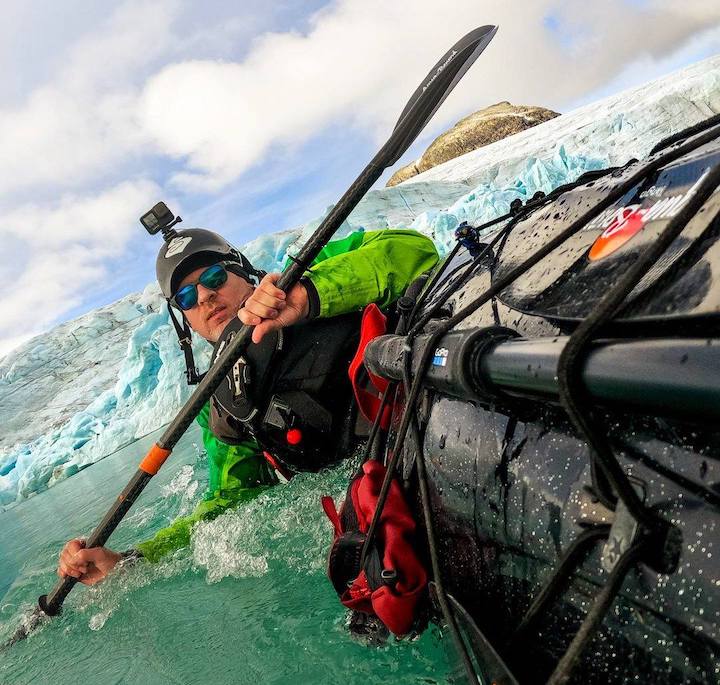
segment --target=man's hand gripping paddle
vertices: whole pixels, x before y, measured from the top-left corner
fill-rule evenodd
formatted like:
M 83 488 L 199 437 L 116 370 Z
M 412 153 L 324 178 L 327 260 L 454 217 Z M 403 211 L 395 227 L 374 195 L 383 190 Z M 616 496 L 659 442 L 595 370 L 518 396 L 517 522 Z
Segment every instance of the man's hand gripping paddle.
M 411 97 L 387 141 L 330 212 L 279 279 L 277 287 L 287 292 L 297 283 L 307 268 L 361 199 L 385 170 L 396 162 L 409 147 L 454 87 L 493 38 L 497 30 L 496 26 L 484 26 L 470 32 L 460 40 L 441 58 Z M 245 324 L 207 373 L 171 424 L 141 462 L 138 470 L 85 543 L 88 548 L 103 546 L 152 477 L 156 474 L 182 436 L 251 341 L 252 327 Z M 59 613 L 65 599 L 77 582 L 74 577 L 64 577 L 48 594 L 39 597 L 37 609 L 17 630 L 4 647 L 26 637 L 43 616 L 53 616 Z

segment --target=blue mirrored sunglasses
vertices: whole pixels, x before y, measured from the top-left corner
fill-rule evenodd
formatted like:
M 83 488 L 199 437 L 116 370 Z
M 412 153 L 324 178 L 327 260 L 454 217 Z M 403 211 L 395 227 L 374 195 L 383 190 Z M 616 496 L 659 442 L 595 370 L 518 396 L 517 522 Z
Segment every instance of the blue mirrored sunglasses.
M 216 290 L 226 283 L 228 277 L 226 269 L 220 264 L 216 264 L 211 266 L 201 273 L 196 283 L 188 284 L 179 289 L 172 299 L 182 311 L 187 311 L 196 305 L 198 301 L 198 294 L 197 285 L 200 284 L 211 290 Z

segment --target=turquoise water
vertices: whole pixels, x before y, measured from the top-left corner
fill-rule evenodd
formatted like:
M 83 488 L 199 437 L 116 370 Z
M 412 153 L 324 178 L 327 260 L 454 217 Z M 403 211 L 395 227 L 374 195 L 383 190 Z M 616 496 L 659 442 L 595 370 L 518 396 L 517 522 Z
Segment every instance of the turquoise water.
M 331 530 L 318 503 L 322 493 L 342 497 L 350 470 L 344 466 L 320 474 L 304 475 L 215 520 L 197 526 L 191 547 L 156 565 L 141 562 L 114 574 L 95 588 L 76 587 L 66 601 L 63 614 L 37 629 L 29 638 L 0 654 L 1 685 L 85 683 L 156 685 L 185 683 L 447 683 L 449 668 L 441 638 L 432 630 L 413 642 L 395 642 L 378 649 L 353 642 L 344 628 L 345 614 L 323 572 Z M 39 596 L 54 586 L 56 557 L 65 539 L 88 533 L 132 474 L 155 435 L 151 435 L 41 494 L 0 514 L 0 643 L 8 638 Z M 199 434 L 192 428 L 112 537 L 109 546 L 121 550 L 148 536 L 178 515 L 190 512 L 204 490 L 205 462 L 198 447 Z

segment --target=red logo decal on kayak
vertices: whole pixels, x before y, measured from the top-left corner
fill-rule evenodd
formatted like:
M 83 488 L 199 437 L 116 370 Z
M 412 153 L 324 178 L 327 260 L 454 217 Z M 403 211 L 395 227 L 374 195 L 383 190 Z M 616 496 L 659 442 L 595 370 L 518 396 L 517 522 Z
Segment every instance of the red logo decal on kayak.
M 645 223 L 644 216 L 647 210 L 643 209 L 640 205 L 630 205 L 619 210 L 611 222 L 594 243 L 591 248 L 588 256 L 591 261 L 595 261 L 604 258 L 618 249 L 640 231 Z
M 655 221 L 668 220 L 676 216 L 695 193 L 706 176 L 711 172 L 708 168 L 686 192 L 675 195 L 666 195 L 649 206 L 644 207 L 640 204 L 634 204 L 622 207 L 618 209 L 612 208 L 601 213 L 587 225 L 585 230 L 596 230 L 601 227 L 605 227 L 602 234 L 598 237 L 592 246 L 588 256 L 591 261 L 602 259 L 615 251 L 628 241 L 642 229 L 645 224 Z M 667 192 L 667 186 L 652 188 L 640 194 L 640 199 L 646 199 Z

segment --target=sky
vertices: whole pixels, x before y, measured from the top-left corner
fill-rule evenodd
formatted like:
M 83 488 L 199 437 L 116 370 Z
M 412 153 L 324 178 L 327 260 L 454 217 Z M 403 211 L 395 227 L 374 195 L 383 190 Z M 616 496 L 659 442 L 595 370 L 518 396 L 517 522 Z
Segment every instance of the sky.
M 386 139 L 411 93 L 440 56 L 468 30 L 487 23 L 501 26 L 497 36 L 395 168 L 416 159 L 434 137 L 467 114 L 499 101 L 542 106 L 564 112 L 720 52 L 720 3 L 715 0 L 541 0 L 433 0 L 289 0 L 233 2 L 229 0 L 123 0 L 92 3 L 85 0 L 4 0 L 0 37 L 0 279 L 0 355 L 50 327 L 143 288 L 154 279 L 154 260 L 161 241 L 144 233 L 137 218 L 161 199 L 185 219 L 181 227 L 199 226 L 216 230 L 238 246 L 261 234 L 298 226 L 321 215 L 344 191 Z

